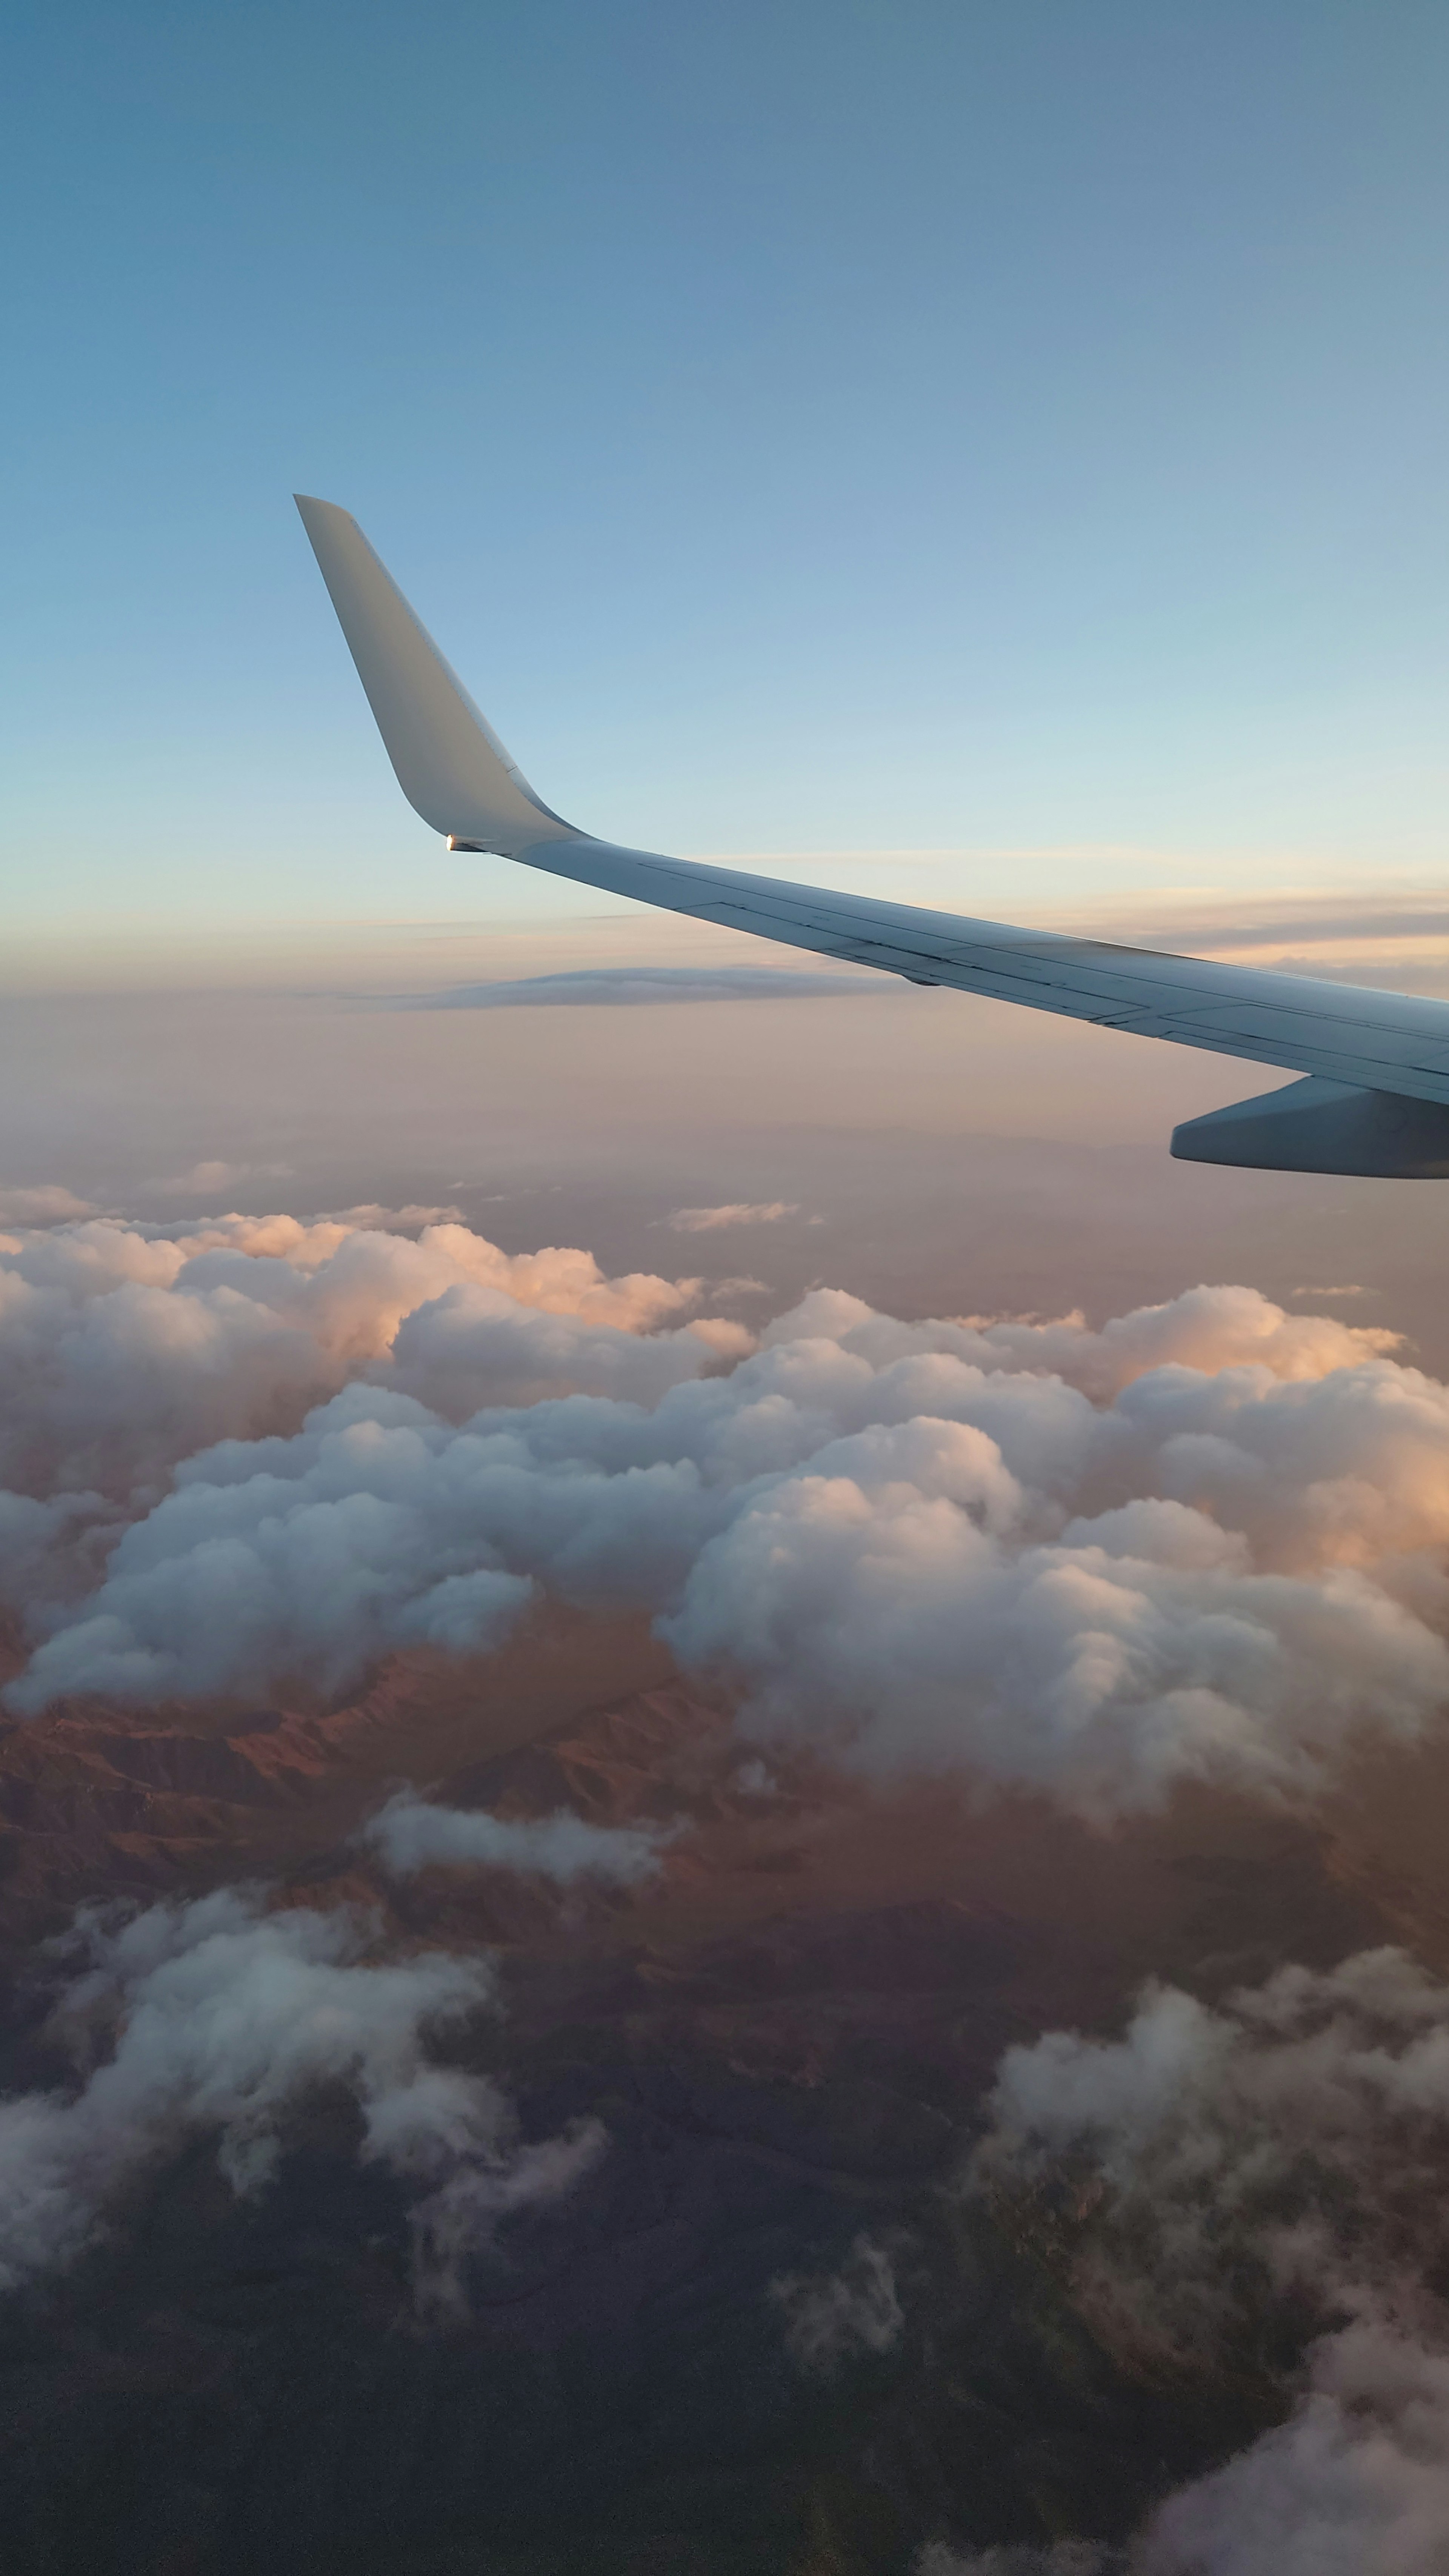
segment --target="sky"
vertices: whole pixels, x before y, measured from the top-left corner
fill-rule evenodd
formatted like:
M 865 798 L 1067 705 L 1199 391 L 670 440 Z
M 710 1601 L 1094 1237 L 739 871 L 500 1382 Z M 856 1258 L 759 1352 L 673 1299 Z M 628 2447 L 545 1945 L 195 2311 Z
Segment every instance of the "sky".
M 65 0 L 12 17 L 0 197 L 7 242 L 3 856 L 13 984 L 290 977 L 361 943 L 382 974 L 407 924 L 568 928 L 623 909 L 475 859 L 464 875 L 397 795 L 288 496 L 300 487 L 352 508 L 541 793 L 587 827 L 634 844 L 727 857 L 987 912 L 1079 919 L 1105 899 L 1244 901 L 1269 889 L 1422 890 L 1443 865 L 1449 567 L 1443 475 L 1449 22 L 1420 0 L 1221 0 L 1210 12 L 1168 0 L 770 0 L 716 10 L 657 0 L 396 5 L 88 8 Z

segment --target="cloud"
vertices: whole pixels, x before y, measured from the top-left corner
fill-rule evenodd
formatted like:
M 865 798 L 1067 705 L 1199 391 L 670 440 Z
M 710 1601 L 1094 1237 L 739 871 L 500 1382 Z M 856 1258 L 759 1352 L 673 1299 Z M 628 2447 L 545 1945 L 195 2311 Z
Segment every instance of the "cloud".
M 395 1647 L 426 1645 L 457 1655 L 482 1652 L 503 1642 L 534 1595 L 531 1580 L 479 1559 L 491 1553 L 480 1530 L 428 1511 L 426 1494 L 388 1493 L 349 1472 L 346 1428 L 325 1444 L 314 1475 L 288 1488 L 262 1476 L 221 1504 L 213 1493 L 168 1498 L 151 1521 L 128 1533 L 88 1614 L 63 1623 L 34 1659 L 30 1681 L 15 1685 L 12 1706 L 23 1714 L 68 1691 L 99 1691 L 132 1704 L 198 1694 L 257 1694 L 277 1672 L 297 1674 L 332 1692 L 356 1680 L 379 1655 Z M 402 1425 L 389 1432 L 374 1420 L 355 1427 L 382 1484 L 405 1481 Z M 164 1514 L 186 1521 L 185 1545 L 171 1549 Z
M 663 1221 L 674 1231 L 692 1233 L 711 1231 L 742 1225 L 759 1225 L 775 1223 L 798 1213 L 798 1203 L 776 1202 L 763 1203 L 727 1203 L 712 1207 L 679 1208 Z
M 456 987 L 430 993 L 377 997 L 386 1007 L 424 1010 L 531 1007 L 607 1006 L 771 999 L 839 998 L 892 991 L 892 983 L 869 972 L 811 971 L 752 966 L 696 967 L 643 966 L 595 968 Z
M 393 1209 L 377 1203 L 364 1203 L 330 1214 L 328 1221 L 358 1230 L 415 1234 L 426 1227 L 448 1223 L 463 1223 L 463 1210 L 452 1204 L 435 1206 L 412 1203 Z
M 86 1690 L 131 1701 L 256 1690 L 291 1675 L 341 1689 L 393 1646 L 475 1653 L 500 1641 L 539 1590 L 586 1608 L 651 1612 L 682 1663 L 728 1683 L 757 1745 L 810 1743 L 878 1778 L 922 1769 L 1043 1791 L 1103 1819 L 1158 1805 L 1183 1780 L 1217 1781 L 1272 1798 L 1311 1799 L 1365 1734 L 1411 1741 L 1439 1725 L 1449 1690 L 1449 1391 L 1391 1357 L 1391 1334 L 1283 1310 L 1244 1288 L 1203 1289 L 1090 1330 L 1080 1319 L 902 1323 L 822 1289 L 751 1338 L 718 1318 L 666 1325 L 697 1283 L 604 1278 L 579 1251 L 509 1257 L 459 1226 L 427 1228 L 418 1242 L 344 1227 L 230 1219 L 178 1239 L 100 1225 L 32 1239 L 14 1265 L 13 1441 L 32 1425 L 38 1470 L 57 1441 L 74 1488 L 38 1473 L 28 1499 L 64 1511 L 52 1530 L 21 1511 L 9 1531 L 35 1653 L 5 1702 L 18 1715 Z M 101 1495 L 168 1451 L 183 1453 L 160 1497 L 95 1504 Z M 184 1455 L 188 1430 L 223 1431 Z M 48 1329 L 57 1366 L 34 1367 Z
M 960 2555 L 943 2543 L 928 2544 L 915 2561 L 915 2576 L 1128 2576 L 1129 2562 L 1127 2554 L 1094 2543 L 1066 2540 L 1040 2548 L 1029 2546 L 993 2547 Z
M 770 1798 L 778 1794 L 778 1784 L 766 1765 L 757 1758 L 751 1758 L 740 1765 L 734 1776 L 734 1785 L 737 1791 L 751 1797 Z
M 551 2139 L 517 2148 L 509 2158 L 461 2157 L 453 2160 L 442 2181 L 411 2212 L 415 2295 L 423 2313 L 443 2318 L 466 2316 L 468 2309 L 466 2270 L 468 2258 L 487 2243 L 501 2221 L 522 2208 L 566 2197 L 606 2151 L 607 2134 L 597 2120 L 575 2121 Z
M 1312 2356 L 1307 2390 L 1284 2425 L 1167 2503 L 1137 2554 L 1142 2576 L 1342 2576 L 1441 2576 L 1449 2527 L 1449 2350 L 1431 2351 L 1385 2322 L 1366 2321 L 1324 2341 Z
M 1006 2053 L 969 2185 L 1061 2216 L 1072 2297 L 1096 2335 L 1132 2369 L 1201 2380 L 1264 2369 L 1266 2354 L 1301 2351 L 1283 2372 L 1287 2420 L 1164 2504 L 1125 2562 L 1151 2576 L 1434 2576 L 1449 2528 L 1449 2306 L 1442 2293 L 1449 2239 L 1440 2178 L 1449 2137 L 1449 1988 L 1389 1948 L 1352 1958 L 1327 1975 L 1291 1967 L 1213 2010 L 1172 1988 L 1149 1987 L 1121 2041 L 1058 2032 Z
M 593 1825 L 565 1809 L 540 1819 L 506 1819 L 484 1812 L 434 1806 L 406 1788 L 395 1795 L 362 1829 L 360 1838 L 375 1848 L 390 1874 L 403 1877 L 433 1866 L 490 1868 L 541 1876 L 565 1886 L 589 1879 L 621 1885 L 635 1885 L 657 1874 L 663 1846 L 674 1837 L 670 1828 L 648 1826 L 611 1828 Z
M 770 2296 L 781 2311 L 788 2348 L 800 2369 L 811 2374 L 831 2377 L 850 2361 L 868 2355 L 882 2356 L 898 2345 L 904 2330 L 904 2316 L 897 2294 L 893 2265 L 887 2251 L 864 2234 L 857 2236 L 844 2263 L 834 2274 L 781 2276 L 770 2284 Z
M 283 1216 L 157 1229 L 84 1219 L 0 1252 L 0 1576 L 35 1650 L 8 1704 L 22 1714 L 87 1688 L 129 1699 L 244 1690 L 296 1673 L 333 1685 L 397 1644 L 471 1653 L 502 1637 L 539 1594 L 654 1615 L 681 1660 L 732 1685 L 748 1784 L 768 1794 L 768 1748 L 806 1744 L 879 1779 L 921 1770 L 1043 1791 L 1080 1813 L 1114 1819 L 1204 1778 L 1271 1798 L 1311 1799 L 1368 1733 L 1410 1741 L 1440 1727 L 1449 1690 L 1449 1390 L 1402 1361 L 1391 1334 L 1213 1287 L 1091 1327 L 1081 1317 L 900 1321 L 822 1288 L 750 1338 L 690 1312 L 699 1283 L 604 1273 L 576 1248 L 513 1256 L 450 1221 L 408 1240 L 351 1216 L 306 1226 Z M 1049 2213 L 1079 2312 L 1128 2368 L 1199 2385 L 1281 2355 L 1278 2426 L 1167 2501 L 1125 2555 L 1085 2542 L 930 2560 L 938 2576 L 1107 2576 L 1429 2576 L 1449 2513 L 1449 2239 L 1440 2190 L 1449 2121 L 1449 1990 L 1396 1951 L 1377 1951 L 1323 1973 L 1294 1968 L 1217 2006 L 1155 1986 L 1116 2039 L 1055 2032 L 1004 2059 L 973 2184 Z M 58 2024 L 74 2038 L 74 2082 L 0 2104 L 0 2259 L 13 2279 L 75 2256 L 147 2164 L 209 2131 L 236 2190 L 262 2189 L 308 2085 L 340 2082 L 358 2107 L 362 2153 L 410 2180 L 418 2296 L 440 2313 L 464 2299 L 468 2251 L 525 2201 L 573 2188 L 603 2147 L 597 2129 L 521 2145 L 508 2104 L 444 2044 L 491 2002 L 486 1961 L 387 1956 L 371 1923 L 230 1893 L 113 1924 L 89 1919 Z M 663 1834 L 449 1810 L 403 1792 L 363 1829 L 388 1868 L 506 1867 L 625 1886 L 658 1868 Z M 803 2369 L 890 2349 L 904 2329 L 888 2253 L 863 2236 L 837 2271 L 777 2285 L 780 2324 Z
M 1343 904 L 1332 899 L 1308 899 L 1286 913 L 1267 907 L 1237 908 L 1231 923 L 1213 912 L 1202 916 L 1197 942 L 1221 950 L 1255 948 L 1285 941 L 1306 947 L 1328 943 L 1369 943 L 1410 939 L 1443 939 L 1449 935 L 1449 909 L 1404 903 L 1386 906 L 1380 903 Z
M 355 1910 L 268 1909 L 262 1891 L 230 1888 L 188 1904 L 161 1904 L 118 1923 L 93 1912 L 78 1917 L 77 1942 L 86 1964 L 70 1979 L 52 2022 L 76 2058 L 77 2080 L 68 2090 L 0 2098 L 0 2286 L 11 2288 L 82 2253 L 130 2182 L 196 2135 L 214 2134 L 221 2170 L 239 2197 L 262 2191 L 279 2165 L 288 2115 L 319 2084 L 344 2087 L 361 2113 L 360 2156 L 427 2186 L 413 2217 L 419 2294 L 426 2305 L 456 2300 L 463 2256 L 510 2207 L 569 2188 L 603 2143 L 598 2129 L 571 2131 L 541 2147 L 519 2147 L 512 2107 L 487 2079 L 435 2059 L 428 2042 L 460 2031 L 495 1999 L 488 1960 L 429 1952 L 391 1960 L 380 1954 L 377 1925 Z
M 257 1165 L 210 1159 L 198 1161 L 185 1172 L 156 1180 L 148 1186 L 158 1194 L 180 1196 L 220 1195 L 247 1183 L 284 1176 L 289 1167 L 274 1163 Z
M 0 1226 L 30 1228 L 44 1227 L 95 1214 L 94 1207 L 63 1186 L 51 1184 L 0 1188 Z
M 0 1485 L 40 1498 L 67 1491 L 152 1500 L 177 1461 L 219 1439 L 294 1430 L 307 1410 L 368 1369 L 420 1388 L 434 1406 L 463 1408 L 581 1385 L 617 1394 L 655 1388 L 714 1364 L 721 1335 L 736 1350 L 747 1341 L 739 1327 L 699 1321 L 660 1341 L 649 1337 L 688 1314 L 700 1283 L 639 1273 L 609 1280 L 586 1252 L 559 1247 L 513 1257 L 458 1223 L 428 1221 L 416 1242 L 378 1229 L 372 1209 L 358 1221 L 229 1216 L 163 1229 L 98 1219 L 0 1242 Z
M 1449 2146 L 1449 1989 L 1396 1948 L 1360 1953 L 1326 1974 L 1292 1966 L 1213 2009 L 1172 1987 L 1148 1986 L 1121 2041 L 1057 2032 L 1006 2053 L 991 2104 L 992 2128 L 975 2161 L 977 2183 L 1041 2182 L 1073 2157 L 1086 2158 L 1110 2195 L 1090 2240 L 1092 2265 L 1130 2285 L 1141 2318 L 1185 2366 L 1211 2357 L 1240 2325 L 1244 2284 L 1222 2261 L 1226 2240 L 1251 2240 L 1267 2260 L 1263 2296 L 1293 2285 L 1322 2306 L 1357 2302 L 1360 2284 L 1389 2282 L 1431 2245 L 1449 2253 L 1449 2225 L 1427 2185 L 1426 2145 Z

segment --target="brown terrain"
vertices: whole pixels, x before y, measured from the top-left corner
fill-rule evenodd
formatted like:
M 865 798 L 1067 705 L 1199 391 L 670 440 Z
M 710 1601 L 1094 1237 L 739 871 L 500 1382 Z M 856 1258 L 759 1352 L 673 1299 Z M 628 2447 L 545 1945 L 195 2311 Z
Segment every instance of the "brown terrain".
M 245 1878 L 269 1881 L 281 1902 L 374 1904 L 399 1944 L 496 1951 L 506 2006 L 467 2045 L 509 2088 L 529 2137 L 585 2115 L 603 2123 L 608 2149 L 566 2202 L 513 2219 L 473 2268 L 468 2317 L 424 2332 L 410 2300 L 405 2193 L 356 2159 L 352 2106 L 321 2101 L 299 2123 L 277 2184 L 256 2203 L 234 2202 L 204 2141 L 151 2176 L 107 2241 L 63 2279 L 0 2303 L 0 2554 L 8 2572 L 244 2576 L 256 2567 L 424 2576 L 624 2576 L 901 2576 L 929 2537 L 1011 2542 L 1126 2531 L 1155 2494 L 1272 2420 L 1272 2392 L 1168 2387 L 1099 2344 L 1072 2305 L 1051 2245 L 951 2189 L 1000 2050 L 1051 2025 L 1111 2027 L 1148 1973 L 1211 1996 L 1293 1957 L 1318 1966 L 1385 1939 L 1449 1961 L 1449 1921 L 1436 1854 L 1449 1785 L 1445 1763 L 1379 1760 L 1317 1825 L 1201 1792 L 1108 1837 L 1026 1799 L 975 1807 L 939 1781 L 885 1794 L 805 1758 L 776 1759 L 763 1795 L 726 1707 L 682 1684 L 643 1625 L 554 1618 L 487 1663 L 400 1656 L 342 1708 L 285 1695 L 269 1710 L 129 1712 L 78 1703 L 0 1737 L 0 1961 L 12 1974 L 7 2084 L 57 2082 L 31 1978 L 36 1944 L 97 1896 L 150 1902 Z M 598 1824 L 685 1819 L 655 1880 L 602 1894 L 471 1868 L 391 1881 L 353 1839 L 359 1822 L 405 1779 L 448 1803 L 523 1817 L 568 1807 Z M 889 2253 L 907 2323 L 893 2348 L 813 2375 L 789 2357 L 773 2280 L 837 2270 L 863 2233 Z

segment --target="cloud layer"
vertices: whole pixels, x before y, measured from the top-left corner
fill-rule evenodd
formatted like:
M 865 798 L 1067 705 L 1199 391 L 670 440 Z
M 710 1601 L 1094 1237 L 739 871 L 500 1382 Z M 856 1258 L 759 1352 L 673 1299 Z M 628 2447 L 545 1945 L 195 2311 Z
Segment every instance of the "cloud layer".
M 1104 1818 L 1154 1805 L 1184 1779 L 1225 1782 L 1266 1796 L 1311 1797 L 1365 1731 L 1410 1741 L 1438 1724 L 1449 1693 L 1449 1390 L 1393 1358 L 1389 1334 L 1283 1311 L 1249 1289 L 1204 1289 L 1115 1320 L 897 1322 L 836 1291 L 817 1290 L 752 1342 L 738 1325 L 681 1318 L 700 1283 L 603 1276 L 587 1253 L 508 1256 L 459 1225 L 427 1226 L 416 1242 L 367 1227 L 276 1218 L 159 1235 L 104 1222 L 19 1238 L 0 1260 L 0 1350 L 11 1495 L 0 1507 L 0 1580 L 26 1617 L 35 1652 L 6 1701 L 21 1716 L 79 1691 L 135 1702 L 256 1691 L 296 1677 L 339 1690 L 395 1646 L 486 1651 L 545 1593 L 585 1607 L 652 1612 L 684 1666 L 724 1678 L 760 1743 L 815 1743 L 877 1777 L 922 1768 L 1045 1791 Z
M 897 1320 L 822 1288 L 752 1337 L 695 1311 L 700 1281 L 606 1276 L 577 1249 L 511 1257 L 452 1220 L 367 1208 L 308 1227 L 284 1217 L 159 1229 L 80 1219 L 0 1241 L 0 1580 L 31 1647 L 7 1706 L 22 1717 L 86 1690 L 134 1704 L 307 1680 L 340 1689 L 393 1647 L 486 1651 L 543 1597 L 653 1615 L 683 1665 L 725 1681 L 758 1748 L 813 1746 L 877 1779 L 923 1770 L 1044 1793 L 1096 1819 L 1151 1808 L 1187 1780 L 1310 1799 L 1370 1732 L 1408 1743 L 1441 1726 L 1449 1691 L 1449 1390 L 1403 1363 L 1385 1332 L 1282 1310 L 1246 1288 L 1206 1288 L 1114 1320 Z M 1277 2369 L 1283 2421 L 1238 2457 L 1170 2499 L 1125 2555 L 1089 2542 L 928 2560 L 936 2575 L 1432 2576 L 1449 2519 L 1449 2240 L 1439 2189 L 1449 2132 L 1449 1990 L 1392 1950 L 1317 1975 L 1294 1968 L 1214 2010 L 1168 1987 L 1149 1990 L 1120 2040 L 1054 2033 L 1004 2060 L 972 2185 L 1070 2213 L 1071 2294 L 1099 2337 L 1132 2365 L 1182 2380 Z M 56 2024 L 73 2046 L 72 2083 L 0 2103 L 0 2280 L 13 2285 L 82 2251 L 139 2174 L 187 2138 L 208 2133 L 237 2192 L 263 2189 L 309 2088 L 340 2085 L 356 2105 L 360 2155 L 410 2180 L 418 2295 L 440 2309 L 461 2299 L 467 2255 L 511 2209 L 571 2189 L 603 2146 L 597 2128 L 521 2145 L 507 2100 L 443 2049 L 494 1993 L 485 1959 L 385 1953 L 372 1922 L 231 1892 L 117 1921 L 88 1918 Z M 403 1791 L 362 1830 L 390 1874 L 461 1865 L 629 1887 L 658 1869 L 665 1831 L 453 1811 Z M 777 2283 L 781 2329 L 807 2371 L 893 2348 L 904 2324 L 888 2254 L 862 2236 L 837 2272 Z

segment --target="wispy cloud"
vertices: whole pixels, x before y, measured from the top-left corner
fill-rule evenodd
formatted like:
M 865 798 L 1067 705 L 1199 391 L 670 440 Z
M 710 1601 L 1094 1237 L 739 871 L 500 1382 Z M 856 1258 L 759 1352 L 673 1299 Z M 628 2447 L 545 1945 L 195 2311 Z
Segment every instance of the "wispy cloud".
M 783 2316 L 787 2345 L 800 2369 L 828 2378 L 854 2358 L 887 2354 L 901 2339 L 905 2322 L 889 2252 L 861 2233 L 837 2274 L 818 2276 L 786 2275 L 770 2283 L 770 2294 Z
M 637 966 L 591 968 L 446 988 L 436 992 L 356 997 L 390 1008 L 427 1010 L 573 1006 L 618 1006 L 639 1004 L 774 999 L 836 998 L 895 990 L 892 980 L 866 971 L 844 973 L 748 966 Z
M 1434 907 L 1356 905 L 1351 902 L 1325 903 L 1306 900 L 1299 906 L 1255 914 L 1251 907 L 1229 922 L 1206 915 L 1203 929 L 1218 949 L 1248 949 L 1283 941 L 1302 946 L 1324 943 L 1419 939 L 1449 940 L 1449 908 Z
M 378 1849 L 386 1867 L 394 1876 L 407 1876 L 429 1867 L 482 1867 L 541 1877 L 565 1886 L 588 1878 L 628 1886 L 658 1874 L 662 1847 L 677 1836 L 677 1826 L 600 1827 L 564 1809 L 541 1818 L 503 1818 L 483 1810 L 463 1810 L 435 1805 L 408 1788 L 396 1794 L 362 1829 L 360 1838 Z
M 799 1212 L 799 1203 L 777 1201 L 756 1203 L 740 1202 L 676 1209 L 664 1222 L 671 1230 L 693 1234 L 746 1225 L 761 1225 L 779 1222 Z
M 289 1177 L 291 1167 L 278 1163 L 255 1164 L 230 1162 L 218 1159 L 205 1159 L 197 1162 L 186 1171 L 151 1181 L 146 1187 L 157 1195 L 189 1197 L 221 1194 L 257 1180 Z
M 1381 984 L 1391 989 L 1416 989 L 1442 981 L 1449 966 L 1449 909 L 1411 888 L 1400 897 L 1278 893 L 1257 901 L 1185 893 L 1164 905 L 1135 896 L 1128 902 L 1118 897 L 1076 926 L 1092 935 L 1188 953 L 1229 956 L 1278 971 L 1301 972 L 1332 981 Z M 1068 926 L 1056 917 L 1052 927 Z
M 238 1887 L 117 1920 L 95 1907 L 81 1913 L 70 1945 L 77 1969 L 60 2001 L 52 2028 L 75 2057 L 76 2079 L 66 2088 L 0 2100 L 0 2164 L 6 2184 L 0 2222 L 0 2291 L 74 2259 L 93 2238 L 108 2205 L 136 2175 L 202 2134 L 217 2140 L 219 2168 L 239 2198 L 264 2192 L 281 2162 L 287 2115 L 316 2087 L 345 2087 L 362 2115 L 358 2158 L 430 2187 L 411 2213 L 418 2304 L 443 2312 L 463 2307 L 465 2259 L 513 2209 L 570 2191 L 606 2143 L 597 2122 L 576 2122 L 545 2142 L 521 2145 L 512 2105 L 487 2078 L 438 2056 L 432 2043 L 458 2039 L 480 2012 L 496 2008 L 496 1976 L 486 1957 L 386 1950 L 375 1918 L 356 1909 L 269 1908 L 265 1889 Z
M 363 1203 L 340 1210 L 326 1212 L 321 1221 L 347 1225 L 357 1231 L 412 1233 L 433 1225 L 463 1223 L 463 1210 L 455 1204 L 431 1205 L 410 1202 L 393 1209 L 378 1203 Z

